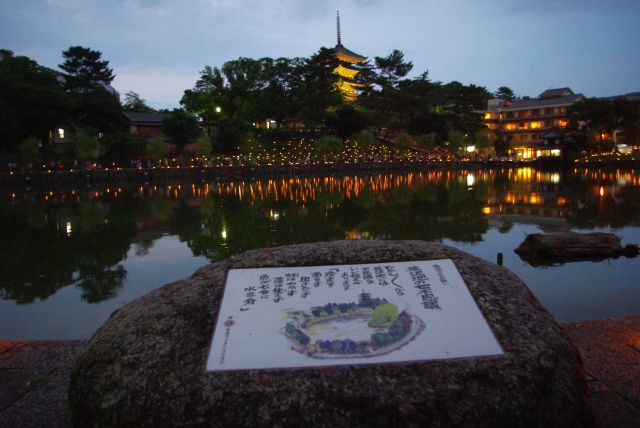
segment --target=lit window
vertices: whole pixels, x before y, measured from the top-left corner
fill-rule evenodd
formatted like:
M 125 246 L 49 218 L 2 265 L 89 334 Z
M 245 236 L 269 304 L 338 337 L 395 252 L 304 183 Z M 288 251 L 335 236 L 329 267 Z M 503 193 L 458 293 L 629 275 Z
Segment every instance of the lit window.
M 505 127 L 507 130 L 514 130 L 515 128 L 515 124 L 511 123 L 508 124 L 506 124 Z
M 64 129 L 60 128 L 59 130 L 58 128 L 58 134 L 60 139 L 64 139 L 65 137 L 65 133 Z
M 491 113 L 486 113 L 485 115 L 485 119 L 491 119 Z
M 532 121 L 534 122 L 530 122 L 530 128 L 533 129 L 537 129 L 541 128 L 542 124 L 540 121 Z
M 559 123 L 558 123 L 560 127 L 566 127 L 568 123 L 568 121 L 566 120 L 559 120 Z

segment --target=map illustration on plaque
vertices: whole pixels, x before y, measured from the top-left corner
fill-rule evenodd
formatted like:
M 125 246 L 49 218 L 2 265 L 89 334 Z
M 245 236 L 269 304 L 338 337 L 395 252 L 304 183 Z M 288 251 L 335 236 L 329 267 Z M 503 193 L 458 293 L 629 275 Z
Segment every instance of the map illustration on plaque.
M 470 357 L 500 356 L 504 353 L 452 260 L 443 259 L 321 266 L 291 266 L 260 268 L 232 269 L 228 271 L 223 297 L 218 313 L 206 367 L 208 371 L 271 369 L 367 364 L 379 364 Z
M 287 325 L 281 330 L 292 344 L 291 349 L 312 358 L 330 359 L 362 358 L 384 355 L 402 347 L 415 338 L 425 327 L 424 321 L 405 310 L 400 311 L 397 306 L 384 299 L 372 298 L 370 294 L 363 291 L 359 296 L 358 302 L 342 303 L 328 303 L 322 306 L 311 307 L 309 311 L 287 311 Z

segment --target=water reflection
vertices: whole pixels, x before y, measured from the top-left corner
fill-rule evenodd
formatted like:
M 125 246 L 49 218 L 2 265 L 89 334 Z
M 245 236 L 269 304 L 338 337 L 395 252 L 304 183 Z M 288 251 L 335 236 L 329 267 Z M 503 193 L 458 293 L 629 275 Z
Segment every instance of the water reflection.
M 146 257 L 157 241 L 168 234 L 187 244 L 193 256 L 204 256 L 213 262 L 249 249 L 283 244 L 342 239 L 402 239 L 447 240 L 464 243 L 475 243 L 483 240 L 490 228 L 507 235 L 515 224 L 533 224 L 546 231 L 621 227 L 638 224 L 640 217 L 640 181 L 635 171 L 597 171 L 593 170 L 539 171 L 529 168 L 491 170 L 434 171 L 417 173 L 286 178 L 158 185 L 41 192 L 15 190 L 2 194 L 0 217 L 0 298 L 24 304 L 47 298 L 63 287 L 72 285 L 81 291 L 81 298 L 88 303 L 96 303 L 116 296 L 128 277 L 124 262 L 132 248 L 136 257 Z

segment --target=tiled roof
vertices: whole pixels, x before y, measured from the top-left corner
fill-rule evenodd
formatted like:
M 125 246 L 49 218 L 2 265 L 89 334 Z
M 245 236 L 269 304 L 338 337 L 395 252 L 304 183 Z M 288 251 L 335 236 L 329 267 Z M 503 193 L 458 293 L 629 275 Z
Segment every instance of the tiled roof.
M 363 61 L 367 59 L 367 57 L 362 56 L 346 48 L 341 44 L 338 44 L 333 50 L 334 53 L 340 53 L 346 56 L 352 57 L 360 60 Z
M 538 96 L 538 98 L 542 99 L 549 98 L 555 98 L 567 96 L 572 95 L 574 95 L 574 93 L 569 87 L 566 87 L 562 88 L 550 89 L 545 91 Z
M 572 95 L 554 98 L 517 100 L 511 102 L 511 105 L 505 105 L 500 109 L 501 111 L 518 110 L 529 108 L 541 108 L 553 106 L 571 105 L 585 97 L 581 93 Z
M 122 112 L 128 122 L 135 123 L 157 124 L 161 124 L 163 119 L 169 115 L 166 113 L 142 112 Z

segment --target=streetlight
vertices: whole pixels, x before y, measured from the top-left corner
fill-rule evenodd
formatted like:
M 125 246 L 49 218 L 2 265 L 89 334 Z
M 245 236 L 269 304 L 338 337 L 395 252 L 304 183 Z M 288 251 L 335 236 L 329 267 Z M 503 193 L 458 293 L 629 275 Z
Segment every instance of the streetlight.
M 216 106 L 215 108 L 215 112 L 217 113 L 221 113 L 222 110 L 220 106 Z

